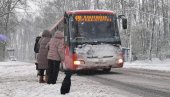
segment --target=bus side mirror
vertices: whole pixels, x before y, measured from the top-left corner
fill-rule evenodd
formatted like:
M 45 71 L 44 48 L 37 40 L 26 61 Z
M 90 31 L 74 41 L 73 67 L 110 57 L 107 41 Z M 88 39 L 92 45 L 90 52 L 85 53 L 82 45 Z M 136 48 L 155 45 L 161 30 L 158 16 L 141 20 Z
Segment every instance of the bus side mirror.
M 127 29 L 127 19 L 126 18 L 122 18 L 122 25 L 123 29 Z
M 64 16 L 64 24 L 68 23 L 67 22 L 68 17 L 69 17 L 67 13 L 65 11 Z
M 127 18 L 126 20 L 125 15 L 120 15 L 119 14 L 118 19 L 122 19 L 122 27 L 123 29 L 127 29 Z

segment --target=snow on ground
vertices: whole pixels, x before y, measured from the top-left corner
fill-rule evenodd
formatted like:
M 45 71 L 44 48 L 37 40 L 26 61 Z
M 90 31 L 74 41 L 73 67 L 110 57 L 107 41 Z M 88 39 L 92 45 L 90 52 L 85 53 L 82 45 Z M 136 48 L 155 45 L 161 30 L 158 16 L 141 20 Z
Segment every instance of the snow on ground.
M 166 71 L 170 71 L 170 59 L 167 59 L 162 61 L 156 58 L 154 59 L 152 59 L 152 61 L 147 60 L 141 61 L 127 62 L 124 64 L 124 68 L 139 68 L 144 69 L 157 70 Z
M 61 71 L 59 74 L 58 81 L 57 79 L 57 84 L 53 85 L 43 84 L 38 83 L 38 77 L 36 77 L 36 74 L 35 65 L 31 63 L 18 62 L 14 61 L 11 61 L 7 62 L 0 62 L 0 97 L 127 97 L 123 95 L 120 90 L 114 89 L 113 88 L 113 87 L 106 86 L 102 86 L 99 82 L 96 82 L 80 76 L 73 75 L 71 80 L 72 82 L 70 93 L 66 95 L 61 95 L 60 93 L 60 89 L 62 81 L 64 77 L 64 75 Z
M 88 79 L 82 76 L 73 75 L 71 80 L 72 84 L 71 89 L 69 94 L 63 95 L 60 94 L 60 89 L 62 81 L 65 75 L 61 72 L 60 71 L 59 76 L 56 84 L 54 85 L 42 84 L 38 83 L 38 78 L 36 75 L 35 65 L 32 63 L 28 63 L 13 61 L 9 61 L 7 62 L 0 62 L 0 97 L 130 97 L 129 95 L 125 95 L 121 92 L 122 91 L 114 88 L 115 87 L 104 86 L 99 83 Z M 132 63 L 127 62 L 124 64 L 124 68 L 137 68 L 148 69 L 157 70 L 170 71 L 170 60 L 166 60 L 162 61 L 155 59 L 152 61 L 140 61 L 130 62 Z

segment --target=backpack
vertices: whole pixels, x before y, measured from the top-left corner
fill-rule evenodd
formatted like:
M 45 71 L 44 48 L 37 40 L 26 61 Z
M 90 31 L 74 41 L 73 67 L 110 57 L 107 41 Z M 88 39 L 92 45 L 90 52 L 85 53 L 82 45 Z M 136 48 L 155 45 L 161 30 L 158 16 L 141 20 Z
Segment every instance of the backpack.
M 37 53 L 39 53 L 39 44 L 38 43 L 41 37 L 39 36 L 37 37 L 36 38 L 34 48 L 34 52 Z
M 60 93 L 64 95 L 65 94 L 70 92 L 71 82 L 71 74 L 72 76 L 71 72 L 65 72 L 65 77 L 63 81 L 60 89 Z

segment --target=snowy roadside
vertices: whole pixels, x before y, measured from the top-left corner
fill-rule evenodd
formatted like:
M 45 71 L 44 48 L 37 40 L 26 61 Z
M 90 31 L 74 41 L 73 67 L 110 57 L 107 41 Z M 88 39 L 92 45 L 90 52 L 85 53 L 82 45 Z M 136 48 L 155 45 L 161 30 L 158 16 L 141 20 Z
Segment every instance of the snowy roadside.
M 123 69 L 124 68 L 133 68 L 144 69 L 155 70 L 166 71 L 170 71 L 170 59 L 165 59 L 167 60 L 162 61 L 158 59 L 154 59 L 151 61 L 147 60 L 141 61 L 136 61 L 129 63 L 131 62 L 125 62 Z
M 93 81 L 83 77 L 74 75 L 71 80 L 72 80 L 72 85 L 70 93 L 66 95 L 61 95 L 60 93 L 60 89 L 62 81 L 64 77 L 64 74 L 61 72 L 60 71 L 57 83 L 58 84 L 53 85 L 43 84 L 39 84 L 36 75 L 35 65 L 31 63 L 18 62 L 14 61 L 12 61 L 7 62 L 0 62 L 0 97 L 126 97 L 128 96 L 124 96 L 120 90 L 116 89 L 113 88 L 115 87 L 104 86 L 102 85 L 98 82 Z

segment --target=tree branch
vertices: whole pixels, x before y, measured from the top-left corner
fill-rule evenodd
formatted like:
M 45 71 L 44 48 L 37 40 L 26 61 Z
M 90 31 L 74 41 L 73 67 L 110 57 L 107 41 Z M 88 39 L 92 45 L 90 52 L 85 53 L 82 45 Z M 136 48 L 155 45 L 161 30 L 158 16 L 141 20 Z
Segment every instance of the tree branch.
M 17 0 L 11 8 L 6 12 L 1 12 L 4 14 L 0 14 L 0 17 L 2 17 L 11 13 L 14 8 L 15 10 L 15 8 L 19 1 L 20 3 L 20 0 Z M 9 3 L 9 2 L 8 0 L 5 4 L 6 5 L 5 8 Z M 1 8 L 3 8 L 2 6 Z M 10 2 L 10 4 L 11 4 L 11 3 Z

